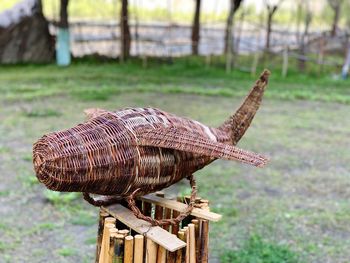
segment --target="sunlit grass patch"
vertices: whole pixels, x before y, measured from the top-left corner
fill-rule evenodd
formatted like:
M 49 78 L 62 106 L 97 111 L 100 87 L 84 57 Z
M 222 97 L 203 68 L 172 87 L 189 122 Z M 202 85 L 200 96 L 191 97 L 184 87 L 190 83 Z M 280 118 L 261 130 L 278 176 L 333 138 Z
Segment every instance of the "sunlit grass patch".
M 66 204 L 75 200 L 80 196 L 80 193 L 73 192 L 69 193 L 65 193 L 57 192 L 49 190 L 45 190 L 44 193 L 45 198 L 50 202 L 55 205 L 59 205 Z
M 35 118 L 50 117 L 54 117 L 61 116 L 61 113 L 58 111 L 54 109 L 49 108 L 46 108 L 42 109 L 32 109 L 24 110 L 24 112 L 23 112 L 26 117 Z
M 224 263 L 287 263 L 297 263 L 302 262 L 299 255 L 291 250 L 286 246 L 272 243 L 264 241 L 262 237 L 256 235 L 252 235 L 244 244 L 242 248 L 235 250 L 228 250 L 224 252 L 221 256 L 221 262 Z
M 73 256 L 77 254 L 77 251 L 74 249 L 69 247 L 65 247 L 60 249 L 59 250 L 58 248 L 57 253 L 60 255 L 64 257 L 68 257 Z

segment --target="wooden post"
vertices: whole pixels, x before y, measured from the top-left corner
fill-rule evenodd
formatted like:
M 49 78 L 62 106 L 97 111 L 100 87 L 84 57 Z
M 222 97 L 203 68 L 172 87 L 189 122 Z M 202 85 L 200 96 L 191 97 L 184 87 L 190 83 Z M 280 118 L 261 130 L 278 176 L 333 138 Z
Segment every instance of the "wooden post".
M 115 238 L 113 237 L 117 234 L 118 230 L 115 228 L 109 228 L 109 233 L 108 252 L 108 261 L 106 262 L 113 262 L 114 254 Z
M 206 57 L 206 61 L 205 59 L 206 63 L 206 67 L 209 68 L 210 68 L 211 64 L 212 55 L 210 54 L 209 53 Z
M 116 219 L 112 217 L 108 217 L 106 218 L 105 219 L 103 233 L 101 245 L 101 248 L 99 256 L 99 262 L 104 262 L 100 260 L 102 260 L 107 258 L 108 257 L 109 241 L 109 228 L 114 228 L 115 226 Z
M 258 51 L 254 53 L 253 62 L 252 61 L 251 71 L 251 75 L 254 76 L 256 75 L 257 68 L 259 60 L 259 57 L 260 55 Z
M 157 252 L 158 246 L 155 242 L 148 238 L 146 241 L 146 263 L 157 263 Z
M 201 237 L 201 262 L 199 263 L 208 263 L 208 251 L 209 233 L 209 222 L 206 220 L 202 220 L 201 226 L 202 230 Z
M 182 259 L 185 252 L 185 249 L 179 249 L 176 254 L 176 263 L 182 263 Z M 178 234 L 179 239 L 180 239 L 185 242 L 186 242 L 185 232 L 181 231 L 179 231 Z
M 199 220 L 197 219 L 193 219 L 192 222 L 193 225 L 194 223 L 195 231 L 195 244 L 196 258 L 196 262 L 199 262 L 200 258 L 200 229 Z
M 144 243 L 144 236 L 142 235 L 135 235 L 134 238 L 134 263 L 143 263 L 143 259 Z
M 126 229 L 122 229 L 124 230 L 118 230 L 118 234 L 120 234 L 124 236 L 125 238 L 129 233 L 130 231 Z
M 287 75 L 288 69 L 288 46 L 286 46 L 283 51 L 283 56 L 282 54 L 283 58 L 282 71 L 282 76 L 284 79 Z
M 133 239 L 135 239 L 131 236 L 127 236 L 125 237 L 124 254 L 124 263 L 133 263 Z
M 166 263 L 166 256 L 167 252 L 165 248 L 159 245 L 158 247 L 157 256 L 157 263 Z
M 190 234 L 189 227 L 186 227 L 185 231 L 186 241 L 186 245 L 187 243 L 186 248 L 185 259 L 185 263 L 191 263 L 190 260 Z
M 98 231 L 97 236 L 96 246 L 95 263 L 98 263 L 100 253 L 101 249 L 102 238 L 103 236 L 104 224 L 105 218 L 109 216 L 109 214 L 100 210 L 99 215 Z
M 124 237 L 123 235 L 118 233 L 114 236 L 115 240 L 114 247 L 114 256 L 113 263 L 123 263 L 124 257 Z
M 325 36 L 322 36 L 321 40 L 320 41 L 320 49 L 318 55 L 319 72 L 319 74 L 321 74 L 323 70 L 324 57 L 325 51 Z
M 196 263 L 196 247 L 195 230 L 195 225 L 192 223 L 191 223 L 188 225 L 189 229 L 189 235 L 190 253 L 190 263 Z
M 147 68 L 148 64 L 148 62 L 147 55 L 143 55 L 142 58 L 142 64 L 143 68 Z
M 165 263 L 166 261 L 166 251 L 162 246 L 158 246 L 157 257 L 157 263 Z M 157 220 L 159 220 L 163 219 L 163 215 L 164 209 L 163 207 L 159 205 L 155 205 L 155 214 L 154 218 Z M 164 192 L 158 192 L 157 191 L 156 196 L 164 198 L 165 195 Z

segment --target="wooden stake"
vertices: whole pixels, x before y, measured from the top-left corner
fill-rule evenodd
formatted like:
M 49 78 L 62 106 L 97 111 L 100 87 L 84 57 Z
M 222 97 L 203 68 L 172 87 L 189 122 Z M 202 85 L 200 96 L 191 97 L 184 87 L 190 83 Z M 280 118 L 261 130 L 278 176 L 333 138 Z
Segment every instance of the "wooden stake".
M 185 263 L 190 263 L 190 232 L 188 228 L 189 227 L 185 227 L 188 229 L 185 230 L 186 242 L 187 246 L 186 244 L 185 260 Z
M 120 234 L 124 236 L 125 238 L 129 233 L 130 231 L 128 229 L 124 229 L 122 230 L 118 230 L 118 234 Z
M 142 235 L 135 235 L 134 240 L 134 263 L 143 263 L 143 259 L 144 243 L 144 236 Z
M 109 228 L 109 242 L 108 246 L 109 244 L 108 251 L 108 261 L 106 262 L 113 262 L 114 254 L 115 238 L 113 237 L 117 234 L 118 230 L 115 228 Z
M 251 75 L 254 77 L 256 74 L 258 64 L 259 60 L 259 56 L 260 56 L 259 52 L 255 52 L 253 59 L 252 65 L 251 68 Z
M 133 263 L 133 239 L 135 239 L 131 236 L 127 236 L 125 237 L 124 254 L 124 263 Z
M 157 249 L 158 245 L 150 239 L 148 238 L 146 241 L 146 263 L 156 263 L 157 261 Z
M 123 263 L 124 257 L 124 236 L 121 234 L 116 233 L 118 234 L 114 235 L 115 240 L 114 247 L 114 257 L 112 262 L 115 263 Z
M 189 235 L 190 253 L 190 263 L 196 263 L 196 246 L 195 229 L 195 225 L 192 223 L 191 222 L 188 226 L 189 231 Z
M 98 263 L 99 259 L 99 255 L 100 255 L 102 239 L 103 235 L 104 225 L 105 218 L 109 216 L 109 214 L 105 212 L 100 210 L 99 215 L 98 231 L 97 233 L 96 250 L 95 263 Z
M 163 247 L 162 246 L 158 246 L 157 257 L 157 263 L 166 263 L 166 249 Z
M 209 221 L 205 220 L 202 220 L 201 227 L 201 253 L 200 251 L 201 257 L 201 262 L 199 263 L 208 263 L 208 251 L 209 233 Z
M 184 247 L 183 249 L 179 249 L 176 254 L 176 263 L 182 263 L 182 259 L 186 249 Z M 185 242 L 186 242 L 185 232 L 181 231 L 179 231 L 178 234 L 179 239 L 180 239 Z
M 115 228 L 115 223 L 115 218 L 107 217 L 105 220 L 103 234 L 101 245 L 101 250 L 99 256 L 99 262 L 105 262 L 102 260 L 106 260 L 108 259 L 109 241 L 110 240 L 109 233 L 109 228 Z M 114 223 L 108 223 L 110 222 L 114 222 Z
M 283 57 L 282 72 L 282 76 L 284 79 L 287 75 L 288 69 L 288 46 L 286 46 L 283 51 Z
M 197 219 L 193 219 L 192 222 L 194 224 L 195 230 L 195 244 L 196 258 L 196 262 L 199 262 L 200 258 L 200 227 L 199 220 Z

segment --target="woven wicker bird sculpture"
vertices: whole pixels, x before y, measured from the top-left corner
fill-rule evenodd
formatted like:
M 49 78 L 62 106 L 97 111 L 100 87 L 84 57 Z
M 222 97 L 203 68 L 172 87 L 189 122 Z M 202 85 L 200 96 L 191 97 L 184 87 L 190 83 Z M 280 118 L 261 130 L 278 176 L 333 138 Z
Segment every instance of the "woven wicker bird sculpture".
M 257 154 L 242 150 L 234 146 L 241 138 L 249 126 L 261 102 L 264 91 L 268 81 L 269 71 L 264 71 L 237 112 L 218 128 L 212 128 L 193 120 L 181 117 L 153 108 L 129 108 L 113 112 L 99 109 L 87 110 L 88 120 L 84 123 L 63 131 L 46 134 L 33 145 L 33 157 L 34 167 L 39 181 L 45 184 L 47 188 L 57 191 L 74 192 L 84 192 L 86 200 L 95 205 L 103 205 L 111 202 L 129 197 L 133 194 L 142 195 L 160 190 L 175 183 L 207 165 L 216 159 L 235 160 L 260 167 L 266 164 L 266 158 Z M 105 195 L 104 199 L 95 200 L 89 194 Z

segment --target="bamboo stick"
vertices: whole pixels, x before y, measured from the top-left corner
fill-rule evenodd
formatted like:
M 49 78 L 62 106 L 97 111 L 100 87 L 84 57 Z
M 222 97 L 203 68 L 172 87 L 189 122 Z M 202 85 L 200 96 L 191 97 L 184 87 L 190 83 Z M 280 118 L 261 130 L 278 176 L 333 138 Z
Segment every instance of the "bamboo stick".
M 106 262 L 113 262 L 114 254 L 115 238 L 113 237 L 117 234 L 118 230 L 115 228 L 109 228 L 109 233 L 108 252 L 108 261 Z
M 114 257 L 112 262 L 115 263 L 123 263 L 124 257 L 124 236 L 121 234 L 118 233 L 114 235 L 115 240 L 114 247 Z
M 147 239 L 146 244 L 146 263 L 156 263 L 157 261 L 157 244 L 150 239 Z
M 195 225 L 192 223 L 191 222 L 188 226 L 189 238 L 190 252 L 189 250 L 190 263 L 196 263 L 196 246 L 195 229 Z
M 201 257 L 201 262 L 199 263 L 208 263 L 208 251 L 209 233 L 209 222 L 206 220 L 202 220 L 201 227 L 201 253 L 200 251 Z
M 100 210 L 99 215 L 98 231 L 97 233 L 96 250 L 95 259 L 95 263 L 98 263 L 99 259 L 99 257 L 101 249 L 104 226 L 105 218 L 106 218 L 110 215 L 109 214 L 105 212 Z
M 166 263 L 166 252 L 167 252 L 165 248 L 159 245 L 158 247 L 157 256 L 157 261 L 155 262 L 160 263 Z
M 106 262 L 102 260 L 107 260 L 108 256 L 109 244 L 109 238 L 110 240 L 109 233 L 109 228 L 115 228 L 115 222 L 115 218 L 110 217 L 106 217 L 108 218 L 105 218 L 105 222 L 104 227 L 102 240 L 101 245 L 101 250 L 99 256 L 99 262 Z M 114 222 L 114 223 L 108 223 L 110 222 Z
M 179 249 L 176 253 L 176 263 L 182 263 L 182 259 L 186 249 L 184 247 L 183 249 Z M 185 232 L 183 231 L 179 231 L 178 234 L 179 239 L 183 240 L 182 241 L 186 242 Z
M 124 236 L 124 237 L 128 236 L 130 231 L 127 229 L 121 229 L 123 230 L 118 230 L 118 234 L 120 234 Z
M 190 232 L 188 228 L 189 227 L 185 227 L 188 229 L 185 230 L 186 242 L 187 246 L 186 244 L 185 260 L 185 263 L 190 263 Z
M 135 235 L 134 238 L 134 263 L 143 263 L 143 259 L 144 243 L 144 236 L 142 235 Z
M 199 262 L 200 258 L 200 227 L 199 220 L 197 219 L 193 219 L 192 222 L 194 224 L 195 230 L 195 246 L 196 258 L 196 262 Z
M 125 237 L 124 254 L 124 263 L 133 263 L 133 239 L 135 239 L 131 236 L 127 236 Z

